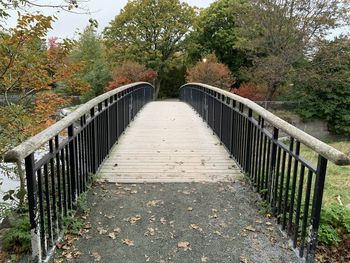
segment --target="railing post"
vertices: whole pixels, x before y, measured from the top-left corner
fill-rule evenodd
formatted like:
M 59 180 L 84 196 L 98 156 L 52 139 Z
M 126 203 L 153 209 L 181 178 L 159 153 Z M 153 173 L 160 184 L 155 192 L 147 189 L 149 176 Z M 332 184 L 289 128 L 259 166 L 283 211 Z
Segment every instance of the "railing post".
M 90 111 L 90 115 L 92 119 L 92 152 L 93 156 L 92 160 L 93 164 L 93 171 L 94 175 L 97 171 L 98 169 L 98 164 L 97 141 L 97 122 L 95 116 L 95 108 L 91 108 Z
M 207 93 L 204 93 L 204 107 L 203 120 L 207 122 L 208 124 L 208 97 Z
M 107 149 L 106 149 L 109 154 L 110 144 L 110 138 L 111 134 L 110 127 L 111 127 L 110 122 L 110 107 L 108 99 L 106 100 L 105 101 L 105 106 L 107 115 L 106 119 L 107 118 L 106 122 L 107 128 L 106 126 L 107 132 Z
M 224 97 L 225 99 L 224 95 L 218 94 L 220 102 L 220 124 L 219 129 L 220 127 L 219 136 L 221 145 L 222 144 L 222 140 L 223 124 L 223 109 Z
M 311 218 L 311 223 L 309 237 L 309 242 L 308 249 L 306 257 L 306 262 L 315 262 L 315 253 L 317 245 L 318 229 L 319 229 L 321 209 L 322 205 L 323 192 L 324 188 L 326 172 L 327 168 L 327 159 L 320 155 L 319 154 L 316 174 L 316 178 L 314 192 L 313 204 Z
M 133 119 L 133 92 L 130 93 L 129 109 L 129 125 L 130 123 Z
M 31 236 L 32 254 L 32 258 L 33 262 L 41 262 L 42 258 L 41 244 L 40 233 L 40 229 L 38 221 L 39 216 L 37 208 L 36 184 L 37 184 L 35 176 L 34 163 L 34 152 L 25 158 L 25 165 L 27 185 L 27 189 L 29 212 L 29 216 L 31 228 Z
M 70 160 L 69 164 L 70 168 L 71 184 L 71 194 L 73 204 L 76 201 L 77 197 L 77 182 L 76 163 L 77 165 L 76 158 L 75 145 L 76 140 L 74 137 L 74 126 L 72 123 L 68 128 L 68 136 L 70 140 L 69 145 L 69 154 Z
M 270 164 L 270 168 L 268 176 L 268 187 L 270 188 L 269 191 L 269 200 L 274 197 L 273 192 L 274 188 L 275 190 L 274 183 L 277 183 L 275 179 L 276 174 L 275 171 L 276 162 L 277 150 L 277 144 L 279 131 L 278 128 L 274 128 L 273 133 L 272 148 L 271 153 Z
M 253 112 L 252 109 L 248 109 L 248 122 L 246 143 L 245 160 L 245 172 L 248 173 L 250 172 L 250 168 L 251 152 L 252 134 L 252 116 Z M 243 113 L 243 110 L 242 111 Z

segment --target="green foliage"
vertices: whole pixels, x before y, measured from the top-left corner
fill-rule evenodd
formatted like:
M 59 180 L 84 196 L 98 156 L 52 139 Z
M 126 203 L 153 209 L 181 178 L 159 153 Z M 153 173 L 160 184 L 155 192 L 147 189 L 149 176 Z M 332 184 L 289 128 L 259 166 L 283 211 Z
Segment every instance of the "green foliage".
M 24 106 L 11 104 L 12 105 L 0 107 L 0 137 L 2 138 L 0 141 L 0 157 L 7 151 L 19 143 L 30 135 L 28 127 L 30 124 L 31 119 L 30 119 Z
M 258 203 L 259 209 L 259 213 L 262 215 L 270 215 L 272 214 L 272 210 L 270 205 L 268 201 L 264 200 L 260 200 Z
M 202 11 L 200 15 L 196 20 L 193 32 L 190 34 L 188 42 L 188 55 L 191 62 L 196 62 L 212 52 L 214 52 L 220 61 L 225 64 L 237 75 L 239 72 L 239 68 L 247 63 L 247 55 L 236 47 L 238 39 L 237 32 L 237 23 L 249 8 L 248 1 L 244 0 L 219 0 L 214 2 L 206 9 Z
M 82 97 L 83 102 L 87 101 L 90 99 L 103 93 L 106 86 L 108 82 L 111 78 L 111 72 L 106 59 L 106 54 L 105 49 L 100 38 L 96 33 L 93 27 L 89 25 L 84 31 L 81 35 L 79 40 L 75 48 L 71 54 L 71 59 L 75 62 L 80 62 L 84 63 L 85 67 L 81 74 L 81 79 L 91 86 L 91 90 L 84 94 Z
M 342 239 L 343 234 L 347 234 L 350 233 L 350 210 L 338 204 L 331 204 L 322 209 L 321 216 L 321 220 L 318 239 L 321 243 L 328 244 L 334 244 L 340 242 Z
M 186 68 L 183 62 L 182 61 L 178 61 L 178 63 L 173 63 L 175 64 L 174 66 L 170 66 L 166 74 L 162 76 L 162 86 L 166 87 L 165 89 L 161 89 L 159 95 L 160 98 L 178 98 L 178 91 L 181 86 L 186 83 L 185 77 L 186 73 Z
M 30 252 L 31 248 L 31 239 L 29 217 L 27 216 L 23 216 L 13 221 L 15 222 L 11 222 L 12 226 L 4 235 L 3 238 L 3 243 L 2 245 L 5 250 L 11 252 L 23 253 Z
M 156 71 L 160 77 L 166 74 L 174 59 L 182 54 L 183 48 L 183 41 L 192 26 L 195 13 L 194 9 L 185 3 L 182 3 L 178 0 L 165 0 L 161 1 L 155 0 L 136 0 L 134 1 L 129 1 L 126 5 L 105 30 L 104 33 L 109 52 L 113 63 L 129 60 L 138 62 Z M 158 95 L 160 87 L 160 82 L 158 77 L 156 88 L 156 95 Z
M 350 40 L 346 38 L 339 38 L 332 41 L 324 41 L 319 44 L 319 49 L 312 61 L 306 65 L 304 69 L 300 70 L 299 78 L 296 83 L 298 90 L 296 95 L 302 104 L 298 112 L 306 119 L 314 118 L 316 117 L 326 119 L 330 129 L 336 133 L 350 135 L 350 80 L 348 76 L 350 75 Z
M 63 219 L 64 230 L 65 234 L 69 234 L 78 235 L 80 234 L 80 230 L 83 228 L 84 224 L 83 220 L 77 217 L 73 217 L 75 216 L 73 214 L 69 214 L 68 216 Z
M 88 210 L 87 196 L 87 192 L 85 192 L 81 194 L 80 195 L 77 200 L 77 211 L 84 213 Z

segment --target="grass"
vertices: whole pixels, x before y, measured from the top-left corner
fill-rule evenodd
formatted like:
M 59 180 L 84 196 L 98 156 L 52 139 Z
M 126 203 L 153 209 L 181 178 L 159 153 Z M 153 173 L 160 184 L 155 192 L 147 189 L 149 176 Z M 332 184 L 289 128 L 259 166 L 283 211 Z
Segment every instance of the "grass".
M 337 199 L 338 195 L 342 203 L 346 206 L 350 204 L 350 166 L 340 166 L 336 165 L 331 162 L 328 162 L 327 173 L 326 178 L 324 195 L 323 200 L 324 205 L 328 205 L 332 203 L 340 203 Z M 350 156 L 350 141 L 340 141 L 338 142 L 331 142 L 327 144 Z M 317 155 L 314 151 L 302 146 L 301 149 L 301 155 L 312 164 L 316 166 L 317 160 Z
M 327 174 L 326 176 L 325 189 L 323 199 L 323 204 L 327 206 L 333 203 L 339 203 L 337 197 L 339 196 L 342 203 L 345 206 L 350 204 L 350 166 L 338 166 L 332 163 L 333 162 L 328 162 Z M 345 141 L 324 141 L 328 144 L 349 156 L 350 158 L 350 140 Z M 301 155 L 311 164 L 316 168 L 318 157 L 316 153 L 305 146 L 301 145 Z M 290 123 L 300 118 L 297 114 L 291 111 L 283 110 L 272 110 L 271 112 Z

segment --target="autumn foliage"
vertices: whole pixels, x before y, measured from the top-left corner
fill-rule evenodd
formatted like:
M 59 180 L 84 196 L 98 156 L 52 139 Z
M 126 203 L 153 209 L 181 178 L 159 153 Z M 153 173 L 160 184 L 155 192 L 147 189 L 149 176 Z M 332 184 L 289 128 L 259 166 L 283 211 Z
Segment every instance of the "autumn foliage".
M 106 88 L 107 91 L 109 91 L 124 85 L 131 83 L 140 81 L 153 82 L 157 76 L 157 72 L 151 69 L 147 69 L 145 66 L 133 61 L 128 60 L 126 61 L 125 61 L 119 66 L 115 69 L 113 76 L 113 80 L 109 82 L 108 86 Z
M 247 98 L 253 101 L 264 101 L 266 96 L 266 88 L 261 87 L 255 84 L 250 82 L 251 83 L 243 83 L 239 88 L 235 89 L 232 90 L 233 93 L 240 96 Z
M 56 120 L 58 109 L 63 106 L 69 104 L 70 100 L 69 98 L 65 98 L 64 96 L 57 94 L 53 92 L 47 91 L 48 92 L 43 92 L 37 95 L 35 101 L 34 109 L 32 110 L 32 114 L 33 121 L 35 125 L 32 128 L 31 134 L 35 134 L 48 127 L 52 125 Z
M 187 75 L 186 80 L 189 82 L 197 82 L 206 84 L 214 86 L 223 89 L 227 89 L 234 84 L 235 80 L 231 72 L 228 67 L 224 64 L 218 62 L 216 57 L 214 54 L 210 54 L 204 61 L 199 62 L 193 67 L 187 70 Z

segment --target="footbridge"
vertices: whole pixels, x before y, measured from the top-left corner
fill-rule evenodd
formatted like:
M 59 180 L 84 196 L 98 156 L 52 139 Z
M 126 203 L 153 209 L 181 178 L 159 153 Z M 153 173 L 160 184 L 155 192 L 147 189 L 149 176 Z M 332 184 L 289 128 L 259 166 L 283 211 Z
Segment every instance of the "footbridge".
M 227 217 L 226 228 L 237 231 L 237 236 L 224 241 L 225 252 L 218 246 L 210 246 L 215 250 L 210 252 L 215 262 L 248 262 L 243 255 L 234 254 L 249 248 L 255 241 L 243 241 L 248 232 L 256 232 L 261 220 L 249 221 L 254 216 L 259 217 L 257 212 L 242 210 L 244 206 L 255 207 L 249 200 L 252 193 L 257 192 L 260 200 L 273 218 L 272 225 L 284 233 L 294 251 L 287 259 L 276 257 L 276 262 L 297 262 L 302 258 L 313 263 L 316 246 L 323 192 L 328 160 L 342 166 L 349 164 L 350 160 L 342 153 L 291 125 L 251 101 L 215 87 L 197 83 L 188 83 L 179 89 L 179 100 L 153 101 L 154 87 L 148 83 L 140 82 L 121 87 L 93 99 L 47 129 L 26 141 L 7 153 L 5 160 L 9 162 L 24 163 L 32 238 L 33 261 L 40 262 L 48 258 L 62 235 L 65 219 L 76 209 L 78 197 L 87 191 L 93 179 L 107 185 L 103 191 L 109 191 L 109 197 L 104 201 L 109 203 L 113 215 L 108 216 L 105 225 L 122 224 L 123 218 L 117 219 L 125 206 L 131 206 L 134 199 L 128 188 L 124 186 L 125 194 L 115 196 L 124 184 L 135 188 L 134 193 L 141 190 L 146 195 L 150 191 L 141 189 L 149 184 L 161 194 L 171 194 L 169 205 L 153 196 L 154 200 L 145 206 L 149 209 L 162 204 L 167 210 L 167 216 L 182 220 L 187 220 L 183 210 L 176 211 L 177 204 L 184 202 L 181 198 L 191 190 L 178 190 L 181 186 L 195 188 L 198 195 L 193 202 L 204 206 L 196 216 L 208 229 L 191 223 L 191 228 L 203 233 L 210 230 L 219 213 L 215 207 L 211 209 L 210 220 L 200 214 L 214 202 L 219 202 L 218 206 L 228 205 L 222 211 L 222 217 Z M 122 253 L 134 242 L 124 238 L 122 243 L 113 244 L 115 256 L 123 259 Z M 169 262 L 207 262 L 207 257 L 195 258 L 195 248 L 192 243 L 192 252 L 184 258 Z M 191 250 L 191 242 L 183 242 L 173 234 L 169 244 L 176 241 L 177 249 Z M 313 163 L 303 157 L 302 153 L 305 148 L 311 149 L 317 157 L 317 162 Z M 99 197 L 90 210 L 96 211 L 103 206 L 103 198 Z M 98 243 L 102 250 L 108 251 L 107 241 L 114 242 L 112 238 Z M 129 217 L 128 222 L 133 224 L 141 220 L 142 216 Z M 259 246 L 269 253 L 268 238 Z M 137 248 L 139 252 L 150 248 L 145 243 Z M 226 189 L 231 194 L 224 197 L 219 196 Z M 274 262 L 262 256 L 259 262 Z M 160 228 L 168 222 L 162 216 Z M 185 236 L 190 230 L 184 228 L 180 232 Z M 243 232 L 235 229 L 240 222 Z M 190 212 L 193 208 L 187 204 L 185 210 Z M 136 259 L 129 261 L 124 258 L 123 262 L 140 262 Z M 136 228 L 127 233 L 137 235 Z M 220 185 L 216 190 L 209 190 L 214 185 Z M 205 254 L 207 244 L 202 244 L 202 249 Z M 146 228 L 151 237 L 153 228 Z M 285 251 L 280 251 L 278 255 L 288 255 Z M 238 184 L 246 184 L 249 188 L 243 188 Z M 165 238 L 160 244 L 168 244 Z M 168 258 L 177 258 L 172 253 Z M 116 207 L 119 202 L 126 203 Z M 249 222 L 249 227 L 242 226 Z M 277 237 L 277 243 L 282 241 Z M 151 250 L 156 251 L 160 246 Z

